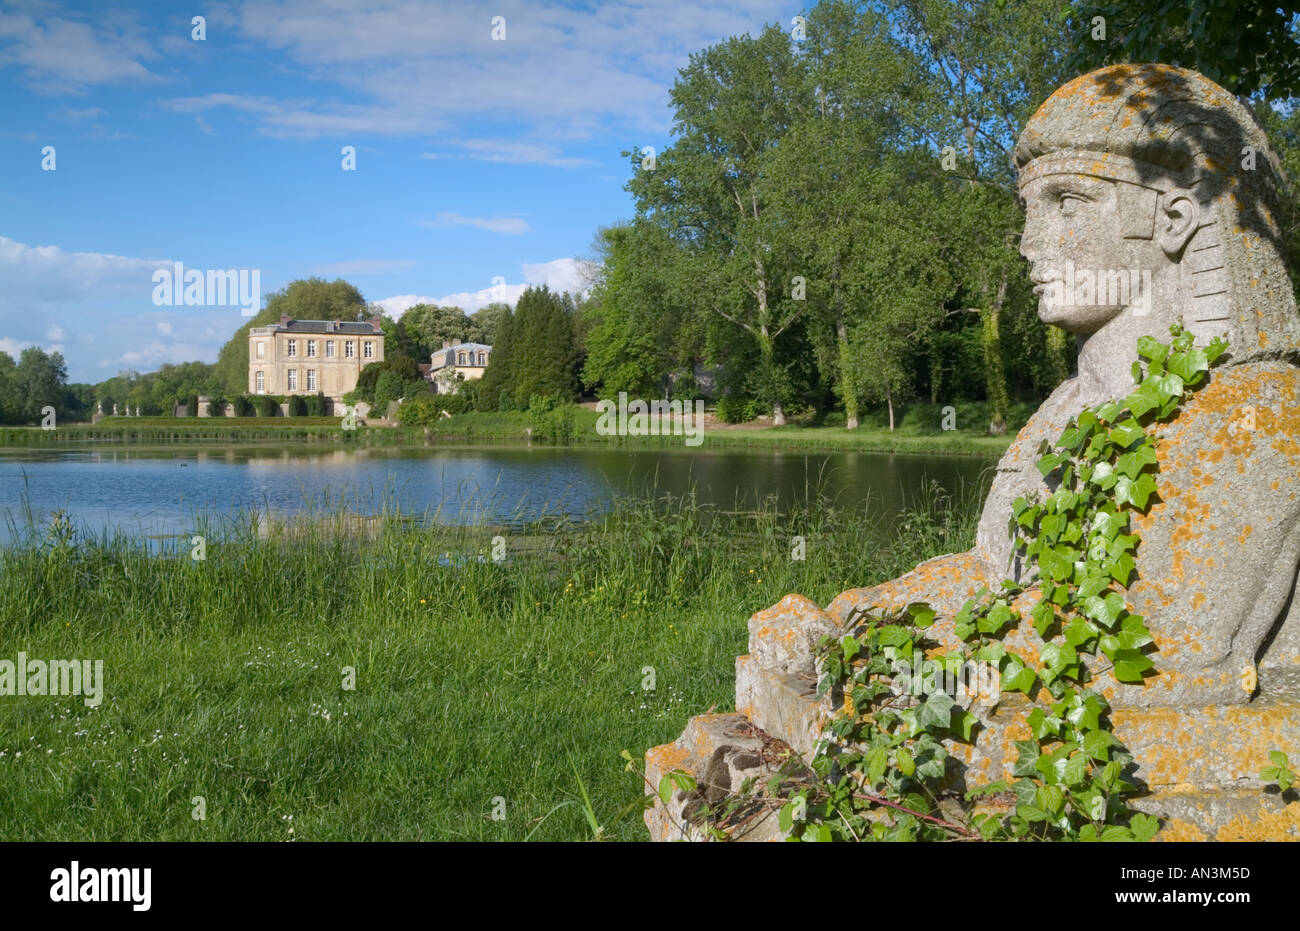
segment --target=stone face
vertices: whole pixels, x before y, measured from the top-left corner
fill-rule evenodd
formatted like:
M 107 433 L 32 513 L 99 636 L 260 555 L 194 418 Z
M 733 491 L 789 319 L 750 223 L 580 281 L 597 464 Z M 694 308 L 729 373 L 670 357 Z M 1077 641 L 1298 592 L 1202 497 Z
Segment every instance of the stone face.
M 737 661 L 737 710 L 762 739 L 775 737 L 810 759 L 832 708 L 816 698 L 813 651 L 823 633 L 838 633 L 858 611 L 895 611 L 914 601 L 928 601 L 938 615 L 930 633 L 947 650 L 957 646 L 951 618 L 982 586 L 995 590 L 1006 577 L 1026 587 L 1013 604 L 1026 620 L 1003 639 L 1008 650 L 1036 664 L 1039 640 L 1027 617 L 1040 596 L 1031 571 L 1013 561 L 1008 527 L 1015 497 L 1051 491 L 1034 465 L 1042 440 L 1053 440 L 1080 411 L 1129 394 L 1139 336 L 1167 342 L 1170 324 L 1181 322 L 1203 344 L 1216 335 L 1229 339 L 1229 353 L 1171 423 L 1157 425 L 1157 496 L 1145 515 L 1134 513 L 1137 577 L 1125 595 L 1132 611 L 1144 617 L 1153 637 L 1154 672 L 1141 684 L 1122 684 L 1103 674 L 1093 682 L 1112 704 L 1115 733 L 1135 755 L 1138 778 L 1150 792 L 1136 806 L 1166 819 L 1169 839 L 1252 839 L 1300 837 L 1300 800 L 1265 794 L 1257 777 L 1270 749 L 1300 749 L 1300 605 L 1294 597 L 1300 546 L 1300 327 L 1276 220 L 1280 169 L 1263 133 L 1233 96 L 1195 72 L 1161 65 L 1124 65 L 1083 75 L 1056 91 L 1031 119 L 1015 148 L 1027 218 L 1021 248 L 1040 293 L 1039 317 L 1076 334 L 1080 346 L 1078 374 L 1058 387 L 1026 424 L 999 463 L 971 551 L 936 558 L 885 584 L 843 592 L 823 610 L 794 594 L 750 618 L 750 655 Z M 954 789 L 1008 777 L 1016 740 L 1029 739 L 1028 700 L 1010 694 L 980 717 L 984 726 L 974 745 L 952 745 Z M 694 721 L 679 743 L 651 751 L 646 760 L 678 759 L 735 777 L 735 765 L 711 756 L 720 740 Z M 1246 147 L 1256 152 L 1256 170 L 1240 167 Z M 1077 288 L 1083 270 L 1106 287 Z

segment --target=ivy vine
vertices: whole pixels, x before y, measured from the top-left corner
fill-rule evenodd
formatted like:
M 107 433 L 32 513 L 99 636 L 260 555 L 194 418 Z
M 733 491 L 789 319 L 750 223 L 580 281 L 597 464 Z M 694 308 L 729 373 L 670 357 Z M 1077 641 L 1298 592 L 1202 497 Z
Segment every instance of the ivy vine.
M 1133 372 L 1136 387 L 1127 397 L 1086 410 L 1071 420 L 1055 443 L 1042 442 L 1037 466 L 1052 491 L 1015 499 L 1010 525 L 1013 560 L 1020 560 L 1022 583 L 1005 580 L 996 592 L 982 589 L 954 616 L 954 629 L 962 648 L 935 658 L 940 644 L 927 634 L 936 612 L 920 601 L 893 615 L 861 614 L 851 617 L 841 638 L 824 637 L 817 654 L 823 674 L 817 692 L 837 706 L 808 773 L 780 774 L 769 782 L 769 803 L 780 806 L 779 827 L 793 840 L 1150 840 L 1160 828 L 1157 818 L 1132 810 L 1128 802 L 1138 788 L 1126 776 L 1134 760 L 1112 732 L 1108 702 L 1089 685 L 1108 671 L 1120 682 L 1138 683 L 1154 669 L 1146 649 L 1153 642 L 1143 618 L 1130 611 L 1124 592 L 1135 578 L 1138 537 L 1131 524 L 1132 513 L 1146 513 L 1157 492 L 1156 423 L 1172 419 L 1228 348 L 1221 338 L 1195 348 L 1193 335 L 1174 325 L 1168 345 L 1150 337 L 1139 338 Z M 917 689 L 912 661 L 929 655 L 935 683 L 973 667 L 998 670 L 1001 691 L 1021 692 L 1035 704 L 1027 719 L 1033 739 L 1017 741 L 1013 778 L 974 788 L 957 800 L 944 781 L 949 771 L 946 741 L 973 743 L 981 726 L 975 704 L 991 699 L 966 687 Z M 1029 613 L 1038 641 L 1036 662 L 1007 650 L 1002 638 L 1022 623 L 1014 602 L 1033 585 L 1040 596 Z M 740 808 L 734 799 L 706 820 L 710 836 L 726 837 L 725 817 Z M 980 804 L 991 796 L 1003 803 L 1001 812 Z

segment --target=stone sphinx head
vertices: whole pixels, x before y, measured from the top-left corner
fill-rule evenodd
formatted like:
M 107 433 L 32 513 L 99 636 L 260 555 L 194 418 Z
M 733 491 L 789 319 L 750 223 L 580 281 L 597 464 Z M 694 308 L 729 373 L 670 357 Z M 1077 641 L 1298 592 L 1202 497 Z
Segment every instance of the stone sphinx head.
M 1165 65 L 1119 65 L 1085 74 L 1058 89 L 1031 118 L 1014 149 L 1027 220 L 1020 250 L 1030 263 L 1042 319 L 1080 336 L 1080 382 L 1090 383 L 1097 400 L 1126 393 L 1138 335 L 1167 337 L 1169 324 L 1180 321 L 1203 342 L 1216 335 L 1230 339 L 1231 362 L 1294 355 L 1300 347 L 1300 327 L 1284 261 L 1277 215 L 1281 171 L 1276 158 L 1252 116 L 1231 94 L 1197 73 Z

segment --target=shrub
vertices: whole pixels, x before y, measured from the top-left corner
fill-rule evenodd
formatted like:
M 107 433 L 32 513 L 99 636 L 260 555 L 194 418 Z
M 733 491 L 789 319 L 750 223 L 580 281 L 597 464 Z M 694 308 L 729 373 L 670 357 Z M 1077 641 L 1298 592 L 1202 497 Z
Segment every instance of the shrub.
M 197 395 L 192 395 L 185 399 L 186 411 L 186 415 L 190 417 L 196 417 L 198 413 L 198 399 Z
M 234 409 L 236 417 L 250 417 L 254 415 L 256 411 L 253 401 L 246 395 L 242 395 L 234 398 Z
M 754 420 L 765 412 L 766 407 L 760 400 L 724 396 L 718 399 L 716 406 L 716 413 L 719 419 L 727 423 L 744 423 Z
M 384 416 L 389 402 L 399 399 L 402 395 L 403 381 L 400 375 L 392 371 L 382 371 L 378 377 L 373 396 L 373 408 L 379 416 Z
M 289 397 L 288 408 L 288 416 L 293 417 L 300 417 L 307 415 L 307 406 L 306 401 L 302 395 L 293 395 Z
M 402 403 L 397 414 L 399 423 L 405 426 L 428 426 L 434 424 L 441 416 L 442 405 L 440 396 L 424 395 Z
M 454 415 L 463 414 L 473 409 L 475 403 L 463 390 L 452 394 L 436 396 L 437 404 L 449 413 Z
M 574 404 L 556 404 L 553 399 L 548 398 L 538 399 L 534 400 L 551 401 L 536 408 L 530 405 L 530 416 L 533 438 L 563 444 L 571 442 L 575 433 L 575 414 L 578 409 Z
M 308 416 L 317 417 L 325 416 L 326 412 L 326 400 L 322 393 L 318 392 L 315 394 L 306 396 L 305 400 L 306 406 L 306 412 Z

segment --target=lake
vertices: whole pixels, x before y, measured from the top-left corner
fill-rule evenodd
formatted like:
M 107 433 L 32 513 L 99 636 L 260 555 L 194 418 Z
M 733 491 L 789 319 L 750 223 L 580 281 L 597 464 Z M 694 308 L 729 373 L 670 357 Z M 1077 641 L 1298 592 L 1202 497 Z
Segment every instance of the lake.
M 682 495 L 694 488 L 698 503 L 747 510 L 768 499 L 783 508 L 821 492 L 841 507 L 868 511 L 884 524 L 933 483 L 961 500 L 986 493 L 996 459 L 979 457 L 847 452 L 700 451 L 597 448 L 462 446 L 449 447 L 323 449 L 319 446 L 263 445 L 166 447 L 124 446 L 113 448 L 0 449 L 0 541 L 13 539 L 13 528 L 27 525 L 27 506 L 38 524 L 62 510 L 80 530 L 162 536 L 191 532 L 199 515 L 223 517 L 252 509 L 279 516 L 340 507 L 369 516 L 387 506 L 409 516 L 447 523 L 516 523 L 548 515 L 579 519 L 600 515 L 618 495 Z

